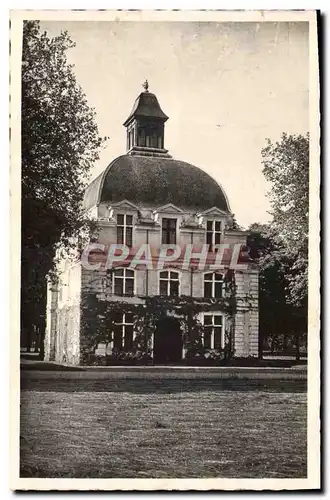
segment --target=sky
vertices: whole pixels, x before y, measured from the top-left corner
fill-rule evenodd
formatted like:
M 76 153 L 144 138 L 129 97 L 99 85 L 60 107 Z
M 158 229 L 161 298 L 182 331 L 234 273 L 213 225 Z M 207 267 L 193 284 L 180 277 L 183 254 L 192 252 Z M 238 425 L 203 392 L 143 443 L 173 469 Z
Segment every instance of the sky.
M 86 94 L 89 105 L 95 108 L 100 135 L 110 137 L 106 148 L 101 152 L 100 159 L 92 168 L 91 179 L 97 176 L 115 157 L 126 153 L 126 130 L 122 124 L 128 116 L 136 98 L 143 91 L 142 84 L 148 78 L 150 92 L 155 93 L 163 110 L 170 117 L 165 126 L 165 147 L 174 158 L 194 164 L 213 176 L 221 184 L 229 199 L 230 207 L 240 225 L 246 228 L 253 222 L 266 222 L 270 220 L 270 206 L 267 194 L 270 188 L 262 173 L 261 152 L 268 138 L 276 142 L 284 131 L 290 134 L 306 134 L 309 129 L 309 109 L 308 22 L 242 22 L 236 23 L 198 22 L 58 21 L 42 21 L 40 27 L 53 37 L 66 29 L 77 46 L 68 52 L 69 62 L 73 64 L 77 80 Z

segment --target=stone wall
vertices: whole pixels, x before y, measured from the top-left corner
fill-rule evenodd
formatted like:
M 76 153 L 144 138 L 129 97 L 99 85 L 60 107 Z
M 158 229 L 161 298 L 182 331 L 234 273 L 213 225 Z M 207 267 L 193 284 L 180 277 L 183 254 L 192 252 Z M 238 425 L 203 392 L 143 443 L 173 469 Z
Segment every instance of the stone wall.
M 73 265 L 65 264 L 60 274 L 58 286 L 48 284 L 47 316 L 45 344 L 45 359 L 62 363 L 79 364 L 80 360 L 80 315 L 81 279 L 81 266 L 79 262 Z
M 236 276 L 237 298 L 237 312 L 235 316 L 235 343 L 234 348 L 236 357 L 258 356 L 258 341 L 259 337 L 258 310 L 258 297 L 259 293 L 258 274 L 258 269 L 250 268 L 245 271 L 236 271 L 235 276 Z

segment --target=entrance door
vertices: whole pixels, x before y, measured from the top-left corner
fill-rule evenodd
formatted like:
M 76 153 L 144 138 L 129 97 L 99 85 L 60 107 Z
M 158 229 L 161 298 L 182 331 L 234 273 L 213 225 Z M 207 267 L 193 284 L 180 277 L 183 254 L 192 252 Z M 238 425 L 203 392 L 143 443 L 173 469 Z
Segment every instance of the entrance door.
M 159 320 L 154 337 L 154 362 L 158 364 L 177 363 L 182 360 L 182 347 L 183 347 L 181 330 L 179 321 L 174 318 L 167 317 Z

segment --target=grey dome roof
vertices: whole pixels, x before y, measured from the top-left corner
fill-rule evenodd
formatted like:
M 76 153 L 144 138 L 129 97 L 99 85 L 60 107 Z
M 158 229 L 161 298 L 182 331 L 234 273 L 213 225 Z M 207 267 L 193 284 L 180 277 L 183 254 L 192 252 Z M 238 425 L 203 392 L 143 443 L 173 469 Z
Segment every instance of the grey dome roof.
M 209 175 L 199 168 L 188 163 L 169 158 L 124 155 L 113 160 L 110 164 L 98 177 L 93 180 L 86 190 L 84 200 L 84 208 L 88 209 L 102 202 L 118 202 L 125 199 L 141 207 L 156 207 L 171 203 L 183 209 L 198 211 L 203 211 L 215 206 L 220 209 L 229 213 L 230 210 L 226 195 L 218 183 Z

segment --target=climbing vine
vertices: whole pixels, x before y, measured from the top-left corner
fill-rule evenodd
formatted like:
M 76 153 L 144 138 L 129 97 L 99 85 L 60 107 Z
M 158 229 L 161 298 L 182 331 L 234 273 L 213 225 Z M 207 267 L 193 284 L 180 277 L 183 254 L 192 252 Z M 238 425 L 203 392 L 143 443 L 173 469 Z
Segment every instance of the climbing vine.
M 191 362 L 200 359 L 214 361 L 231 358 L 234 354 L 233 341 L 234 318 L 239 300 L 236 293 L 235 274 L 229 270 L 226 274 L 224 280 L 224 292 L 223 297 L 210 299 L 187 296 L 156 296 L 138 297 L 139 302 L 134 303 L 123 300 L 109 300 L 109 295 L 86 292 L 82 295 L 81 352 L 82 362 L 86 364 L 97 362 L 104 362 L 131 363 L 137 362 L 146 363 L 152 361 L 152 337 L 157 327 L 158 321 L 167 316 L 175 317 L 179 321 L 187 360 Z M 135 335 L 132 348 L 129 352 L 114 350 L 110 356 L 98 360 L 95 351 L 99 343 L 107 344 L 113 341 L 116 318 L 123 314 L 130 314 L 133 318 L 133 328 Z M 201 312 L 216 312 L 221 311 L 226 317 L 224 336 L 225 344 L 223 349 L 206 349 L 203 345 L 204 328 L 199 318 Z M 246 303 L 247 297 L 243 297 Z

